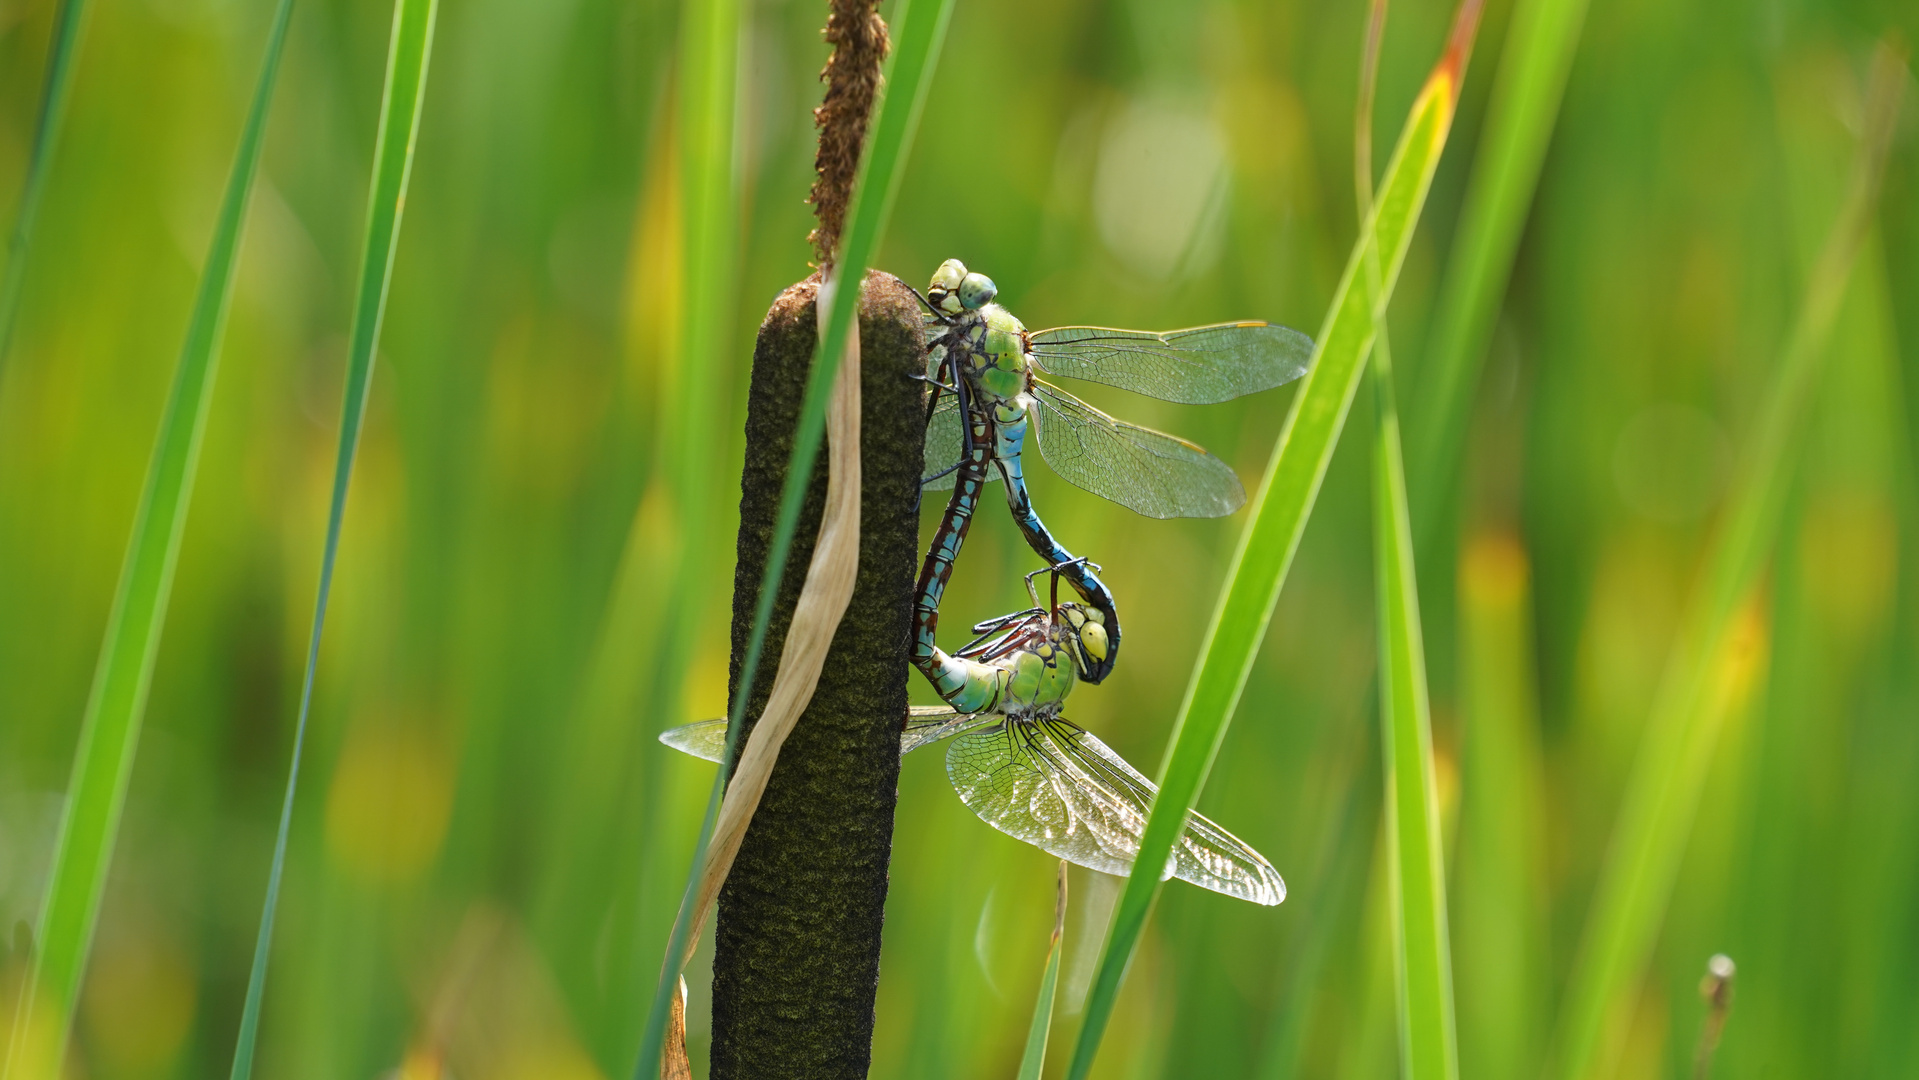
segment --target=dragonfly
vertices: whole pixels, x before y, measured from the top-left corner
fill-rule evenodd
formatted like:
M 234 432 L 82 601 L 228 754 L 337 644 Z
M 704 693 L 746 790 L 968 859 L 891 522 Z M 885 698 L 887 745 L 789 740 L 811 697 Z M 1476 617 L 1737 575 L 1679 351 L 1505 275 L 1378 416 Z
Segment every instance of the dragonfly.
M 923 488 L 957 487 L 982 455 L 995 469 L 978 477 L 979 485 L 1003 479 L 1010 511 L 1030 546 L 1050 565 L 1064 567 L 1069 581 L 1087 603 L 1105 614 L 1109 656 L 1088 681 L 1099 682 L 1117 659 L 1121 633 L 1115 603 L 1091 564 L 1077 559 L 1060 544 L 1034 510 L 1023 472 L 1024 445 L 1030 430 L 1043 458 L 1064 480 L 1149 517 L 1217 517 L 1232 513 L 1245 503 L 1245 489 L 1230 466 L 1188 440 L 1116 419 L 1041 376 L 1055 376 L 1100 383 L 1172 402 L 1211 404 L 1282 385 L 1301 377 L 1311 364 L 1312 341 L 1294 329 L 1258 321 L 1239 321 L 1160 333 L 1075 325 L 1033 332 L 994 300 L 998 289 L 991 279 L 950 258 L 936 272 L 923 299 L 929 309 L 928 412 Z
M 988 825 L 1054 856 L 1109 875 L 1128 875 L 1138 854 L 1157 787 L 1099 739 L 1062 715 L 1063 704 L 1098 637 L 1098 610 L 1055 599 L 1051 607 L 1036 607 L 976 624 L 976 638 L 951 658 L 964 673 L 944 706 L 913 707 L 904 719 L 901 754 L 946 741 L 946 774 L 962 802 Z M 1286 897 L 1283 879 L 1264 856 L 1206 817 L 1192 813 L 1163 873 L 1220 893 L 1265 905 L 1276 905 Z M 726 721 L 714 718 L 671 729 L 658 736 L 664 744 L 694 756 L 719 762 L 725 750 Z M 978 708 L 955 707 L 953 700 L 979 701 Z

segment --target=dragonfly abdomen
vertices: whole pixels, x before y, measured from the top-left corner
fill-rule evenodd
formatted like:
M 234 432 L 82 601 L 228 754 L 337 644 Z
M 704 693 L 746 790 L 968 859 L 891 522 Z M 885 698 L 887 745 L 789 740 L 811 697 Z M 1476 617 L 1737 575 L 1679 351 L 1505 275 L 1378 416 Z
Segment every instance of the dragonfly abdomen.
M 1085 672 L 1086 681 L 1099 684 L 1114 666 L 1120 641 L 1120 628 L 1114 596 L 1083 559 L 1078 559 L 1057 542 L 1035 510 L 1023 473 L 1023 451 L 1032 413 L 1023 394 L 1014 403 L 995 407 L 994 463 L 1004 481 L 1010 513 L 1031 548 L 1060 572 L 1087 604 L 1102 613 L 1107 641 L 1106 655 L 1090 663 Z
M 994 437 L 991 423 L 976 410 L 968 409 L 964 411 L 970 430 L 970 447 L 961 462 L 951 498 L 923 562 L 917 593 L 914 661 L 925 676 L 939 687 L 942 654 L 936 645 L 939 607 L 978 502 Z

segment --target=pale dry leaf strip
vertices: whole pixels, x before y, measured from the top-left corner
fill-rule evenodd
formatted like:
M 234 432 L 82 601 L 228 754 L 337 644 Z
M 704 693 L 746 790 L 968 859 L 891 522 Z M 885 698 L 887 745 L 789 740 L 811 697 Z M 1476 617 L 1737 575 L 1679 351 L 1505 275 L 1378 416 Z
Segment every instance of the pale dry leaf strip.
M 828 489 L 818 539 L 782 650 L 779 666 L 764 710 L 747 737 L 721 807 L 701 875 L 687 942 L 681 956 L 681 966 L 691 957 L 706 916 L 725 881 L 785 741 L 813 696 L 831 642 L 852 596 L 858 569 L 861 473 L 860 464 L 860 348 L 857 318 L 849 324 L 846 351 L 827 405 Z M 833 287 L 822 284 L 816 302 L 819 325 L 825 325 Z
M 693 1080 L 693 1074 L 686 1046 L 686 1022 L 687 988 L 684 976 L 680 976 L 676 993 L 672 997 L 661 1066 L 661 1080 Z

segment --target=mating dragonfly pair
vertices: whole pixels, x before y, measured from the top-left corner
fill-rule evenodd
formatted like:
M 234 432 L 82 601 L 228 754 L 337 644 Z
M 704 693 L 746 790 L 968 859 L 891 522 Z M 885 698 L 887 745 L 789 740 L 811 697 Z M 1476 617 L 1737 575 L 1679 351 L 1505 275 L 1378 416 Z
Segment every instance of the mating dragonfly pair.
M 1297 331 L 1260 322 L 1236 322 L 1163 333 L 1076 326 L 1032 332 L 994 300 L 994 282 L 948 259 L 923 297 L 929 309 L 925 489 L 954 489 L 921 567 L 913 661 L 947 704 L 913 708 L 905 719 L 901 753 L 947 740 L 947 773 L 962 801 L 989 825 L 1058 857 L 1107 874 L 1127 875 L 1137 855 L 1157 788 L 1102 741 L 1062 716 L 1064 700 L 1077 682 L 1100 683 L 1112 672 L 1122 640 L 1116 604 L 1095 563 L 1066 551 L 1034 511 L 1021 464 L 1029 432 L 1053 471 L 1073 484 L 1150 517 L 1218 517 L 1234 512 L 1246 495 L 1233 469 L 1192 442 L 1115 419 L 1041 377 L 1042 373 L 1100 383 L 1177 403 L 1215 403 L 1284 384 L 1305 373 L 1312 343 Z M 935 643 L 940 604 L 983 488 L 1001 480 L 1015 523 L 1046 566 L 1025 576 L 1032 608 L 976 624 L 974 641 L 950 655 Z M 1284 900 L 1284 882 L 1265 857 L 1206 818 L 1193 813 L 1164 875 L 1269 906 Z M 724 719 L 669 729 L 660 740 L 693 755 L 719 761 L 726 740 Z M 1042 604 L 1033 578 L 1051 574 L 1050 602 Z M 1057 582 L 1064 579 L 1080 599 L 1060 602 Z

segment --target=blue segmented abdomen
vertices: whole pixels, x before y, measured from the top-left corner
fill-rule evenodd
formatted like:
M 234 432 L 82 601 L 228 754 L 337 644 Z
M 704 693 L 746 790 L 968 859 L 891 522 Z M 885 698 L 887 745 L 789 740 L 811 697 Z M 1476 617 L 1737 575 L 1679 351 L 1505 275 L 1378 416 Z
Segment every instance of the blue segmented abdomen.
M 1104 615 L 1109 648 L 1105 659 L 1084 675 L 1087 682 L 1099 683 L 1112 668 L 1120 643 L 1120 626 L 1112 593 L 1084 562 L 1073 562 L 1075 557 L 1057 542 L 1035 511 L 1023 475 L 1022 459 L 1024 442 L 1030 427 L 1031 411 L 1023 394 L 1019 400 L 995 406 L 993 460 L 1003 478 L 1010 512 L 1029 545 L 1052 566 L 1064 565 L 1061 574 L 1089 606 L 1096 608 Z
M 914 662 L 944 700 L 963 712 L 985 711 L 998 704 L 998 678 L 991 667 L 948 655 L 936 645 L 939 605 L 973 517 L 984 482 L 986 464 L 993 450 L 992 425 L 968 409 L 967 421 L 971 432 L 972 449 L 961 462 L 949 504 L 924 559 L 918 585 L 915 618 Z

